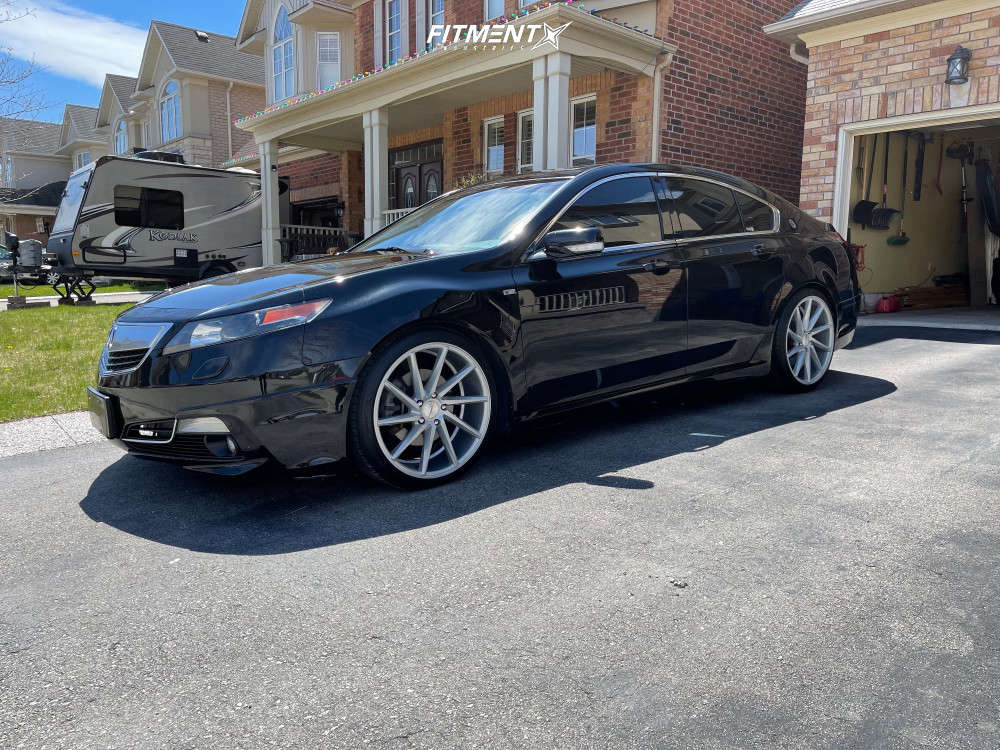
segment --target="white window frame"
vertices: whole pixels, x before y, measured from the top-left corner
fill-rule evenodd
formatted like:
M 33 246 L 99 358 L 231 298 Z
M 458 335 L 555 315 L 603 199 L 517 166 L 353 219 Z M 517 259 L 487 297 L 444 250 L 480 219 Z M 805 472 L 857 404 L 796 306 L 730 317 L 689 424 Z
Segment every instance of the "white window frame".
M 90 163 L 90 151 L 84 151 L 78 153 L 76 157 L 76 169 L 82 168 L 84 166 Z
M 125 120 L 120 120 L 115 127 L 114 144 L 114 151 L 116 155 L 121 155 L 126 153 L 128 149 L 128 126 Z
M 277 102 L 283 101 L 296 93 L 297 85 L 295 32 L 289 19 L 290 34 L 280 40 L 276 39 L 277 24 L 283 10 L 288 16 L 292 12 L 284 3 L 280 3 L 275 13 L 271 29 L 269 49 L 269 60 L 272 101 Z M 276 70 L 275 59 L 275 51 L 280 49 L 281 71 Z M 291 52 L 291 65 L 286 65 L 287 50 L 290 46 Z M 291 73 L 291 90 L 288 90 L 287 79 L 289 73 Z M 281 81 L 281 94 L 279 97 L 278 80 Z
M 523 121 L 527 118 L 531 118 L 532 122 L 532 135 L 534 128 L 533 116 L 534 114 L 534 109 L 527 109 L 517 112 L 517 174 L 525 172 L 534 171 L 534 150 L 533 137 L 527 141 L 532 143 L 532 162 L 528 164 L 523 163 L 522 158 L 523 152 L 522 147 L 525 142 L 523 131 Z
M 339 30 L 332 32 L 317 32 L 316 39 L 317 60 L 316 79 L 318 89 L 322 89 L 338 83 L 341 79 L 342 63 L 342 55 L 341 38 Z M 332 37 L 336 38 L 336 43 L 337 57 L 336 61 L 325 61 L 321 60 L 322 41 L 324 37 Z M 321 71 L 324 65 L 336 65 L 336 74 L 331 82 L 324 84 Z
M 484 175 L 488 178 L 499 176 L 503 174 L 503 159 L 501 162 L 501 167 L 497 170 L 489 170 L 488 166 L 489 162 L 489 142 L 488 142 L 490 126 L 498 124 L 502 129 L 504 126 L 504 115 L 485 118 L 483 121 L 483 163 Z M 503 141 L 500 145 L 502 149 L 506 147 Z M 506 134 L 504 134 L 504 139 L 506 138 Z
M 490 6 L 491 0 L 483 0 L 483 8 L 484 20 L 489 21 L 504 15 L 504 0 L 494 0 L 492 1 L 499 4 L 499 12 L 493 15 L 490 15 Z
M 181 137 L 183 129 L 182 124 L 181 91 L 181 83 L 175 79 L 169 79 L 164 86 L 163 92 L 159 100 L 160 136 L 161 144 L 167 143 Z M 177 90 L 170 93 L 166 92 L 171 84 L 176 84 Z M 172 121 L 174 128 L 169 128 Z
M 570 144 L 570 148 L 571 166 L 583 166 L 596 164 L 596 154 L 597 134 L 596 130 L 597 118 L 596 104 L 597 98 L 596 93 L 590 93 L 585 95 L 574 97 L 570 99 L 570 130 L 569 134 Z M 576 104 L 589 102 L 594 101 L 594 131 L 595 136 L 594 141 L 594 154 L 577 156 L 573 154 L 574 142 L 575 121 L 574 117 Z M 577 162 L 577 159 L 586 159 L 587 157 L 591 161 L 583 161 Z
M 427 0 L 427 26 L 428 30 L 434 24 L 444 25 L 445 21 L 444 0 L 440 0 L 441 5 L 441 9 L 436 15 L 433 9 L 435 0 Z M 424 40 L 418 40 L 418 43 L 424 42 L 420 46 L 421 50 L 426 42 L 426 34 Z M 437 20 L 434 19 L 437 15 Z
M 139 145 L 144 149 L 148 149 L 151 147 L 150 140 L 150 124 L 148 120 L 142 122 L 142 143 L 137 145 Z
M 403 49 L 403 4 L 404 0 L 384 0 L 383 5 L 384 9 L 383 16 L 384 40 L 384 64 L 389 65 L 395 63 L 398 58 L 402 57 Z M 397 10 L 399 21 L 398 28 L 395 32 L 391 30 L 390 17 L 390 10 L 394 3 Z M 391 53 L 392 45 L 391 41 L 394 36 L 397 40 L 397 53 L 394 58 Z

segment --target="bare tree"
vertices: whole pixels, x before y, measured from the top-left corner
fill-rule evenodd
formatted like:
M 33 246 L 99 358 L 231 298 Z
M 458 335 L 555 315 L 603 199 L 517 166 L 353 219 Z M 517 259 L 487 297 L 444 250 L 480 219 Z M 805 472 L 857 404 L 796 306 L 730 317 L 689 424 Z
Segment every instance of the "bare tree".
M 12 50 L 0 44 L 0 118 L 9 117 L 18 117 L 38 111 L 45 106 L 43 93 L 33 84 L 32 77 L 37 70 L 33 61 L 24 62 L 14 56 Z M 15 6 L 14 0 L 0 0 L 0 25 L 16 22 L 31 13 L 31 9 L 20 9 Z

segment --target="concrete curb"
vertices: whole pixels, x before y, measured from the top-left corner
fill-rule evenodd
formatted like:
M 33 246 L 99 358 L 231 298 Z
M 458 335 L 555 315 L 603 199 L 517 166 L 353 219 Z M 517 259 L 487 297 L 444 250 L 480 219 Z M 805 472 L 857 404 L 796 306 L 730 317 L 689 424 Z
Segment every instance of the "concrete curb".
M 102 441 L 106 439 L 92 426 L 88 411 L 77 411 L 0 423 L 0 458 Z
M 118 304 L 143 301 L 149 297 L 152 293 L 144 292 L 110 292 L 108 293 L 95 293 L 92 297 L 97 304 Z M 59 298 L 57 295 L 49 296 L 27 297 L 28 306 L 44 306 L 57 307 Z M 0 298 L 0 311 L 7 311 L 7 298 Z
M 863 315 L 859 319 L 859 327 L 916 327 L 921 328 L 963 330 L 1000 332 L 1000 307 L 992 308 L 963 308 L 901 312 Z

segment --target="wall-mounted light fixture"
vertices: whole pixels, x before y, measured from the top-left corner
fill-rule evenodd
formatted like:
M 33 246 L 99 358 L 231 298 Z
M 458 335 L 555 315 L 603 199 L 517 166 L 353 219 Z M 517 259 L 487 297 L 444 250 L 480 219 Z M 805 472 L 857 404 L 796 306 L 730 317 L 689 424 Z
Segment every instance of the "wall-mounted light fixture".
M 959 45 L 947 60 L 947 70 L 946 83 L 950 85 L 961 85 L 967 83 L 969 79 L 969 62 L 972 56 L 972 51 Z

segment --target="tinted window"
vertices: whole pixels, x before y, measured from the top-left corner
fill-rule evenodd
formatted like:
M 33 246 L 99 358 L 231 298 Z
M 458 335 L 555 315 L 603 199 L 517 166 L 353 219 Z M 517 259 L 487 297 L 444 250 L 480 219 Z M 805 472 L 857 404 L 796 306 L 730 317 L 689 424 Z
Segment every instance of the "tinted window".
M 773 231 L 774 224 L 773 211 L 769 206 L 754 198 L 738 191 L 734 191 L 742 216 L 743 224 L 745 231 Z
M 114 190 L 115 223 L 121 226 L 140 227 L 178 230 L 184 228 L 183 193 L 176 191 L 121 185 L 117 185 Z
M 687 238 L 740 233 L 744 231 L 739 210 L 732 190 L 723 186 L 697 179 L 669 178 L 669 180 L 658 180 L 658 192 L 664 207 L 670 206 L 674 238 Z
M 659 211 L 650 180 L 647 176 L 611 180 L 590 190 L 576 200 L 553 226 L 552 230 L 591 227 L 600 227 L 604 236 L 605 245 L 609 247 L 662 241 L 662 235 Z

